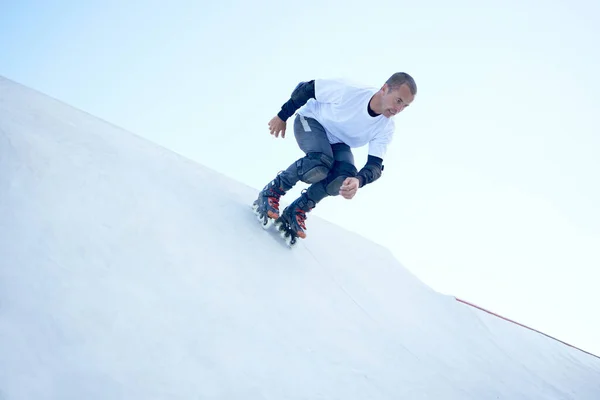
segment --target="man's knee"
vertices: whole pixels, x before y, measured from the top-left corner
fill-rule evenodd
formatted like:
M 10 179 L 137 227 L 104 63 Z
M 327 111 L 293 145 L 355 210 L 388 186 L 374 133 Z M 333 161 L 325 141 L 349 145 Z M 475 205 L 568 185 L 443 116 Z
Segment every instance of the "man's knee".
M 345 179 L 349 177 L 355 177 L 358 171 L 354 165 L 350 163 L 341 161 L 335 161 L 333 167 L 328 175 L 325 187 L 327 194 L 331 196 L 335 196 L 339 194 L 339 191 Z
M 300 179 L 302 181 L 310 184 L 318 182 L 326 178 L 334 164 L 334 159 L 331 157 L 323 153 L 308 153 L 307 156 L 301 159 L 296 162 L 297 172 Z

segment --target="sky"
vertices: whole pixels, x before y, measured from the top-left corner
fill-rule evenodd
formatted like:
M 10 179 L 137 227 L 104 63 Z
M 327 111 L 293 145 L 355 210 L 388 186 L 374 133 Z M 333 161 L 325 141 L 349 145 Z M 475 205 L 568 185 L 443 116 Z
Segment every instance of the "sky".
M 396 117 L 397 132 L 385 160 L 383 177 L 349 201 L 340 197 L 325 199 L 313 213 L 389 248 L 402 263 L 435 290 L 457 296 L 593 352 L 600 353 L 600 326 L 594 317 L 600 298 L 596 284 L 600 276 L 600 186 L 595 183 L 600 169 L 600 130 L 595 111 L 600 107 L 597 42 L 600 37 L 600 5 L 593 2 L 506 1 L 495 5 L 472 1 L 377 2 L 343 1 L 290 3 L 225 1 L 213 4 L 190 1 L 157 2 L 3 1 L 0 16 L 0 74 L 93 114 L 258 189 L 302 155 L 289 130 L 286 139 L 270 137 L 267 124 L 300 81 L 323 77 L 341 77 L 380 87 L 393 72 L 406 71 L 415 78 L 419 91 L 413 104 Z M 358 169 L 366 160 L 366 148 L 354 150 Z M 290 203 L 304 186 L 298 186 L 286 196 Z
M 314 240 L 301 241 L 290 250 L 274 228 L 264 231 L 246 201 L 255 189 L 123 130 L 4 78 L 0 78 L 0 338 L 0 397 L 4 399 L 282 399 L 499 399 L 552 399 L 597 400 L 600 393 L 600 359 L 459 302 L 428 287 L 382 247 L 321 218 L 312 218 Z M 265 262 L 264 253 L 285 263 Z M 360 247 L 359 255 L 347 250 Z M 205 213 L 206 209 L 228 211 Z

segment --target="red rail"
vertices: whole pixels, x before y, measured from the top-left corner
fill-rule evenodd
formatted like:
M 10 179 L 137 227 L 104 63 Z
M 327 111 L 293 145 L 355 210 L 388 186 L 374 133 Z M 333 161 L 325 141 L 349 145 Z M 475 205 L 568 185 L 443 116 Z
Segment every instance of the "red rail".
M 556 338 L 520 323 L 502 316 L 500 315 L 485 309 L 481 307 L 466 301 L 455 297 L 456 300 L 460 302 L 483 311 L 492 315 L 530 330 L 545 336 L 556 341 L 585 353 L 594 357 L 600 359 L 600 357 L 596 355 L 577 347 Z

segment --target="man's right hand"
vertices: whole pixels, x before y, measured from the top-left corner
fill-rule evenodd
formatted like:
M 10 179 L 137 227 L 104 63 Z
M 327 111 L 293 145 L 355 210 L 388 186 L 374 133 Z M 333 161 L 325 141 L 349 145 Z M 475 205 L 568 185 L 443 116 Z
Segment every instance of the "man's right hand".
M 286 122 L 284 121 L 276 115 L 276 116 L 272 118 L 269 122 L 270 134 L 276 136 L 274 137 L 278 137 L 281 132 L 281 138 L 285 138 Z

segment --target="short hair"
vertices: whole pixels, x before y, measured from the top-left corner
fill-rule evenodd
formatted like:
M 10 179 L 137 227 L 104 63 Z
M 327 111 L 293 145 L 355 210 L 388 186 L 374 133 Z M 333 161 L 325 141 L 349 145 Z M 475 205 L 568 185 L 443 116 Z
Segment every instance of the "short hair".
M 407 84 L 412 95 L 416 95 L 417 91 L 417 87 L 414 79 L 408 74 L 404 72 L 397 72 L 392 75 L 386 82 L 390 89 L 390 90 L 394 90 L 398 88 L 403 84 Z

